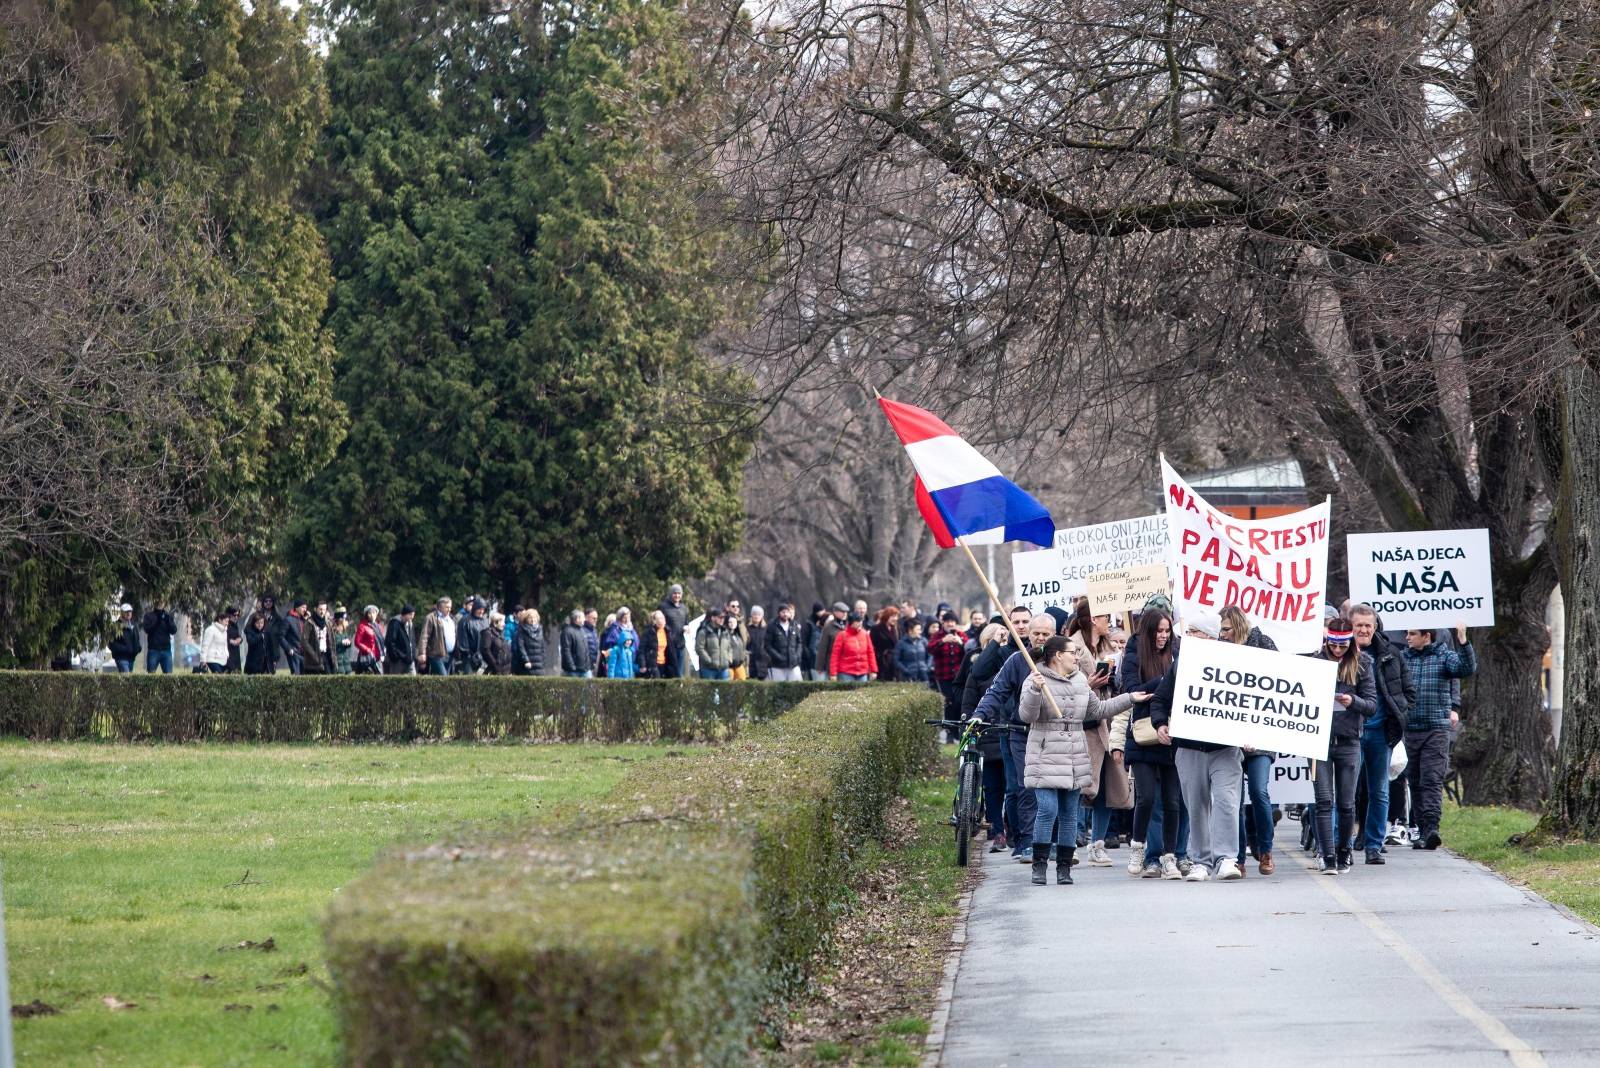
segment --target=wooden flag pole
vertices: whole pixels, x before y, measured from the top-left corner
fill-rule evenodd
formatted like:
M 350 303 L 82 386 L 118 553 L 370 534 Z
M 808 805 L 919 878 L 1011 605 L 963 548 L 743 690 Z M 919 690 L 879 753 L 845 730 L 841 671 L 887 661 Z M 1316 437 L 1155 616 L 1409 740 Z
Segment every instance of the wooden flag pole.
M 979 565 L 964 537 L 956 537 L 956 542 L 962 549 L 1008 630 L 1022 655 L 1031 674 L 1037 674 L 1038 670 L 1025 641 L 1015 628 L 1005 607 L 1001 601 L 997 591 Z M 1056 703 L 1049 687 L 1045 685 L 1042 691 L 1056 718 L 1065 719 Z

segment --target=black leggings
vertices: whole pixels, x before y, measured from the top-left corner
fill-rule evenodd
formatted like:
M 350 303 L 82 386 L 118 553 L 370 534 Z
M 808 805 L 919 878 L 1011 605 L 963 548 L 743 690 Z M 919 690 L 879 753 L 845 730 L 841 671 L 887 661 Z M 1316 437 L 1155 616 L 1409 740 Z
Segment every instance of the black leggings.
M 1135 841 L 1146 842 L 1153 809 L 1159 794 L 1163 812 L 1163 852 L 1172 853 L 1180 818 L 1180 789 L 1176 765 L 1160 763 L 1135 763 L 1131 766 L 1134 775 L 1135 795 L 1134 824 L 1133 833 Z

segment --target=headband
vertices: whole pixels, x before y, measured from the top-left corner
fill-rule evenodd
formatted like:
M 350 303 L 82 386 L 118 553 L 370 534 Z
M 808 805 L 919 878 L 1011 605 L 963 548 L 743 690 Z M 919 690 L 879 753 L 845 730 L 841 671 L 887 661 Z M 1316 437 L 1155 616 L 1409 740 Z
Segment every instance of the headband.
M 1336 643 L 1350 642 L 1353 637 L 1353 631 L 1338 631 L 1330 630 L 1326 632 L 1326 640 Z

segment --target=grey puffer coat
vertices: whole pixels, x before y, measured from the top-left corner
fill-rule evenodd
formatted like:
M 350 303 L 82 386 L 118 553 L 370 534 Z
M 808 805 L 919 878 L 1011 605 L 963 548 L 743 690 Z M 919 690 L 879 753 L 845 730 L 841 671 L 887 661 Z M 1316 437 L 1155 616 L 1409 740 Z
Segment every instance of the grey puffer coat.
M 1030 725 L 1027 743 L 1024 782 L 1026 788 L 1083 789 L 1093 782 L 1093 772 L 1089 749 L 1083 728 L 1084 719 L 1106 720 L 1133 705 L 1132 694 L 1124 694 L 1101 701 L 1090 689 L 1082 671 L 1074 669 L 1066 676 L 1041 666 L 1040 671 L 1062 717 L 1057 718 L 1042 690 L 1035 690 L 1031 679 L 1023 683 L 1019 707 L 1020 718 Z

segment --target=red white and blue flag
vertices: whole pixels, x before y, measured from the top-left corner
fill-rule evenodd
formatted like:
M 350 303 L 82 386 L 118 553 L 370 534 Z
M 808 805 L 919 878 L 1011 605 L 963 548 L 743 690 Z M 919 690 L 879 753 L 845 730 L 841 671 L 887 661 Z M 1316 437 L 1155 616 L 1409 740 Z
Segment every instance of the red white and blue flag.
M 879 404 L 907 452 L 916 473 L 916 497 L 919 510 L 942 548 L 951 548 L 960 537 L 970 544 L 998 544 L 1015 540 L 1051 547 L 1056 529 L 1050 514 L 1040 503 L 1014 483 L 1002 476 L 997 468 L 939 418 L 924 409 L 878 397 Z

